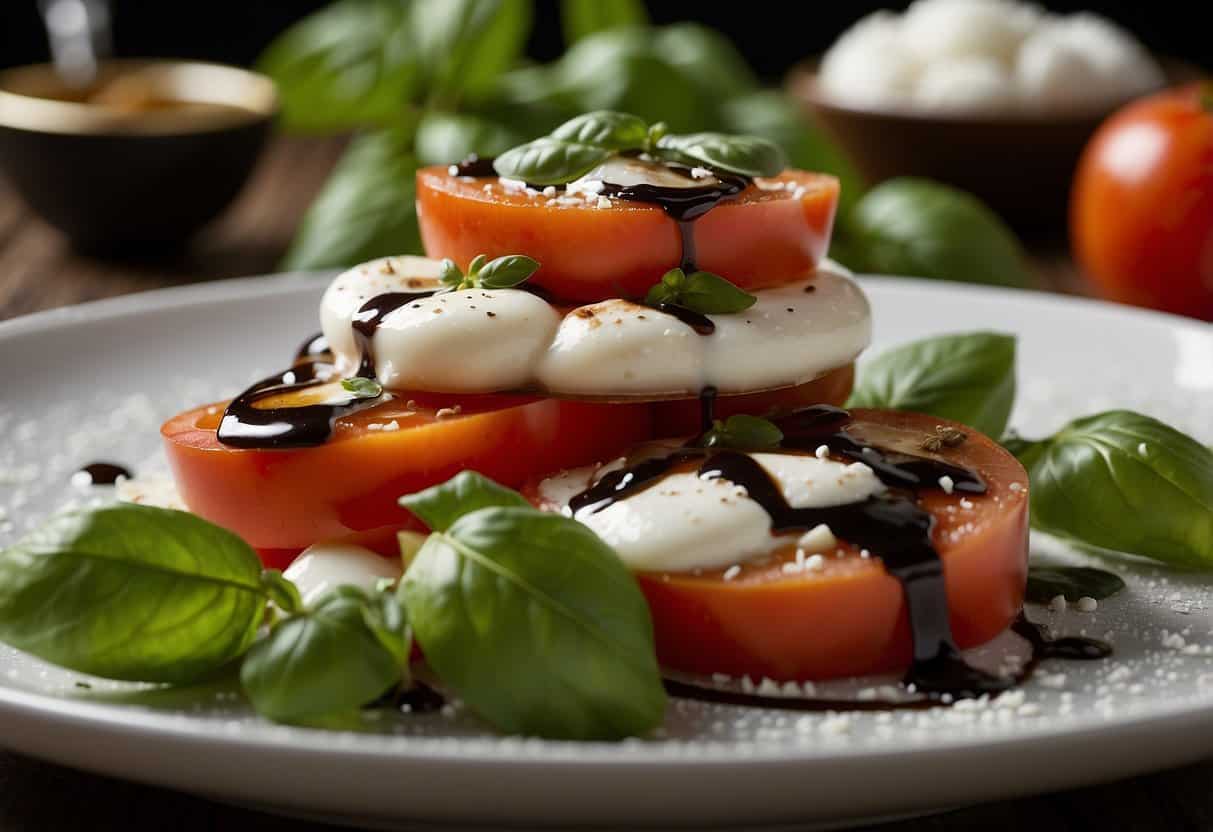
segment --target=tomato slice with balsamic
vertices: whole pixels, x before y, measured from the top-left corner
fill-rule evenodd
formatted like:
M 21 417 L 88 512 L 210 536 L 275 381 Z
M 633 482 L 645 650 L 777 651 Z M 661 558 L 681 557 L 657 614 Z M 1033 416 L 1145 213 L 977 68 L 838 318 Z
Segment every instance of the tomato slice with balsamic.
M 621 199 L 607 199 L 601 204 L 502 185 L 496 177 L 465 177 L 449 174 L 447 167 L 427 167 L 417 173 L 417 207 L 422 239 L 428 256 L 452 259 L 464 269 L 476 255 L 526 254 L 542 264 L 530 281 L 564 300 L 582 302 L 641 297 L 668 270 L 685 263 L 684 239 L 679 224 L 656 205 Z M 766 288 L 806 278 L 824 255 L 828 245 L 839 194 L 838 180 L 827 175 L 788 169 L 777 177 L 752 181 L 743 191 L 685 225 L 697 268 L 721 275 L 744 289 Z
M 935 460 L 974 472 L 984 484 L 984 493 L 945 490 L 935 483 L 912 492 L 911 500 L 930 517 L 929 539 L 942 570 L 944 592 L 933 600 L 944 608 L 932 611 L 930 594 L 916 591 L 916 609 L 912 614 L 903 585 L 874 549 L 865 555 L 860 545 L 841 539 L 809 567 L 797 564 L 796 545 L 790 544 L 753 560 L 747 552 L 737 552 L 737 567 L 671 572 L 637 572 L 637 578 L 651 608 L 659 659 L 666 668 L 697 674 L 717 673 L 780 680 L 823 679 L 904 670 L 915 656 L 913 614 L 938 623 L 945 612 L 954 644 L 962 649 L 984 643 L 1007 628 L 1021 609 L 1026 578 L 1028 529 L 1028 479 L 1020 463 L 998 444 L 968 428 L 925 415 L 891 411 L 854 410 L 845 434 L 886 454 L 902 453 Z M 924 438 L 936 436 L 940 425 L 963 432 L 966 438 L 957 446 L 923 451 Z M 543 508 L 558 508 L 540 498 L 538 484 L 532 481 L 525 493 Z
M 447 480 L 464 469 L 475 470 L 514 488 L 543 472 L 609 457 L 651 436 L 651 415 L 646 405 L 615 405 L 518 396 L 399 393 L 391 401 L 337 418 L 329 441 L 313 447 L 281 449 L 237 448 L 220 443 L 216 433 L 226 402 L 184 412 L 166 422 L 161 430 L 170 466 L 184 503 L 195 513 L 235 532 L 260 551 L 269 565 L 282 565 L 308 544 L 391 527 L 407 527 L 412 517 L 396 504 L 399 497 Z

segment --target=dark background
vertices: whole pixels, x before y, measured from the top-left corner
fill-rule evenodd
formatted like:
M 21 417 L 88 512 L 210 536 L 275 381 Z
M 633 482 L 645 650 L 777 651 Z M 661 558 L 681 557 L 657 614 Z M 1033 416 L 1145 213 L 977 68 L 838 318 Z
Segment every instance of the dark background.
M 266 44 L 288 24 L 327 3 L 319 0 L 112 0 L 116 54 L 123 56 L 190 57 L 242 64 L 251 63 Z M 824 50 L 847 25 L 872 10 L 884 7 L 904 7 L 907 3 L 848 0 L 844 2 L 811 2 L 807 0 L 749 0 L 745 4 L 678 0 L 649 0 L 650 15 L 660 24 L 693 18 L 729 33 L 760 74 L 774 82 L 796 61 Z M 1102 13 L 1130 29 L 1154 51 L 1213 67 L 1213 41 L 1197 10 L 1208 0 L 1160 0 L 1124 2 L 1092 0 L 1084 2 L 1049 2 L 1042 4 L 1059 13 L 1087 9 Z M 0 0 L 0 67 L 48 60 L 48 49 L 34 0 Z M 555 0 L 537 0 L 530 54 L 537 59 L 550 60 L 563 50 Z

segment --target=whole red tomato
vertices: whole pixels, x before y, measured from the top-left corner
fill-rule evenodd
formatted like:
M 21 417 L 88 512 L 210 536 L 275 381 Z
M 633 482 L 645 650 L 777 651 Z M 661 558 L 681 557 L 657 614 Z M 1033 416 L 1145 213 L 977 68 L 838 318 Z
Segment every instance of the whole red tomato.
M 1075 257 L 1100 292 L 1110 299 L 1213 321 L 1213 84 L 1205 83 L 1176 88 L 1147 97 L 1122 108 L 1100 127 L 1080 159 L 1072 193 L 1071 230 Z

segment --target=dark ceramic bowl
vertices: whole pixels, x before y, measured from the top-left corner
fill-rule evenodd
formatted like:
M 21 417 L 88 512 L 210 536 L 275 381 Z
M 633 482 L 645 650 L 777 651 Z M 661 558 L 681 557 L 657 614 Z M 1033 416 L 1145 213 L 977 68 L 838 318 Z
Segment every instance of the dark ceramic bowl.
M 849 106 L 825 96 L 818 86 L 813 65 L 807 64 L 794 70 L 787 81 L 790 91 L 811 111 L 817 122 L 843 146 L 865 176 L 874 182 L 897 176 L 925 176 L 974 193 L 1020 231 L 1056 233 L 1064 229 L 1072 176 L 1082 151 L 1092 134 L 1114 108 L 1043 115 L 1024 114 L 988 115 L 933 113 L 910 109 L 880 109 Z
M 263 76 L 233 67 L 184 61 L 109 61 L 102 65 L 97 84 L 136 78 L 138 86 L 105 86 L 118 92 L 117 107 L 82 102 L 83 94 L 66 88 L 51 65 L 27 66 L 0 72 L 0 169 L 33 210 L 84 249 L 121 252 L 143 245 L 159 247 L 179 243 L 221 212 L 232 201 L 251 172 L 268 135 L 278 106 L 273 83 Z

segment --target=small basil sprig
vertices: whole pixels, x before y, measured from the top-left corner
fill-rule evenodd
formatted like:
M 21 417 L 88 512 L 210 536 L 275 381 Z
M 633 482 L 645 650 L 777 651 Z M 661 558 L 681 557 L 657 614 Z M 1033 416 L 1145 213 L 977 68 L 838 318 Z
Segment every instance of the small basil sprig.
M 210 674 L 243 653 L 252 642 L 268 600 L 291 599 L 278 576 L 263 579 L 261 565 L 254 551 L 236 535 L 186 512 L 129 504 L 55 516 L 14 546 L 0 553 L 0 640 L 51 662 L 85 673 L 115 679 L 150 682 L 189 683 Z
M 1126 585 L 1123 579 L 1114 573 L 1090 567 L 1057 565 L 1032 563 L 1029 567 L 1025 599 L 1034 603 L 1046 604 L 1059 595 L 1072 602 L 1084 597 L 1103 600 L 1123 590 Z
M 362 377 L 344 378 L 341 383 L 342 388 L 359 399 L 372 399 L 380 397 L 383 392 L 383 388 L 376 380 Z
M 667 272 L 646 294 L 645 303 L 650 306 L 657 307 L 663 304 L 678 306 L 703 314 L 730 314 L 743 311 L 756 303 L 757 299 L 722 277 L 705 271 L 697 271 L 688 276 L 680 267 Z
M 507 255 L 488 261 L 484 254 L 476 256 L 471 262 L 466 276 L 454 261 L 448 258 L 441 262 L 440 280 L 444 285 L 455 291 L 472 288 L 495 289 L 513 288 L 528 280 L 541 265 L 532 258 L 522 255 Z
M 783 433 L 775 424 L 766 419 L 745 414 L 736 414 L 724 420 L 714 420 L 711 428 L 702 435 L 697 444 L 703 448 L 716 447 L 750 451 L 764 450 L 777 447 L 783 438 Z
M 614 153 L 626 151 L 642 152 L 657 159 L 747 176 L 775 176 L 786 167 L 786 157 L 778 145 L 760 137 L 709 132 L 681 135 L 669 134 L 664 123 L 649 124 L 637 116 L 613 111 L 601 110 L 581 115 L 558 126 L 550 135 L 511 149 L 495 158 L 494 167 L 499 175 L 541 185 L 564 184 L 583 176 Z
M 503 731 L 569 739 L 609 739 L 647 733 L 662 721 L 666 698 L 655 656 L 651 620 L 646 603 L 634 579 L 617 555 L 585 526 L 569 518 L 532 509 L 517 495 L 474 473 L 464 472 L 449 482 L 400 500 L 433 531 L 407 569 L 399 589 L 430 667 L 478 713 Z
M 1015 370 L 1016 341 L 1014 336 L 987 332 L 938 336 L 912 342 L 886 351 L 862 366 L 857 384 L 847 403 L 848 407 L 884 408 L 920 412 L 963 423 L 993 437 L 1000 437 L 1005 430 L 1014 400 L 1016 387 Z
M 328 719 L 355 711 L 401 681 L 406 681 L 411 638 L 404 610 L 393 592 L 367 592 L 355 586 L 340 586 L 327 593 L 311 607 L 283 620 L 250 649 L 242 664 L 240 677 L 243 688 L 257 712 L 275 721 L 296 723 Z
M 1179 565 L 1208 568 L 1213 565 L 1213 451 L 1192 438 L 1149 416 L 1119 409 L 1075 420 L 1047 439 L 1032 441 L 1013 436 L 1003 441 L 1028 469 L 1031 481 L 1031 511 L 1033 524 L 1041 530 L 1105 549 L 1132 553 Z

